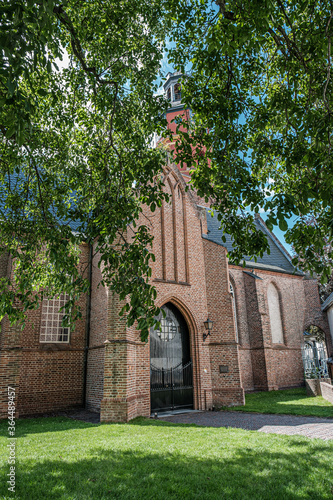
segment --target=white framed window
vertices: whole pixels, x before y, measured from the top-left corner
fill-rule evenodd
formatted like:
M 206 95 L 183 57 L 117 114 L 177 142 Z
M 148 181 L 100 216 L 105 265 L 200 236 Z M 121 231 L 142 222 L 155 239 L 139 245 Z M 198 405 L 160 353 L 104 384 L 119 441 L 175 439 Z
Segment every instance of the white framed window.
M 232 299 L 232 305 L 234 317 L 235 326 L 236 342 L 239 342 L 238 328 L 237 321 L 237 315 L 236 302 L 234 290 L 232 285 L 230 282 L 230 292 Z
M 62 320 L 64 316 L 64 311 L 59 309 L 65 304 L 69 298 L 68 294 L 61 294 L 61 295 L 52 299 L 44 298 L 42 306 L 41 326 L 40 335 L 40 343 L 69 343 L 70 329 L 62 327 Z

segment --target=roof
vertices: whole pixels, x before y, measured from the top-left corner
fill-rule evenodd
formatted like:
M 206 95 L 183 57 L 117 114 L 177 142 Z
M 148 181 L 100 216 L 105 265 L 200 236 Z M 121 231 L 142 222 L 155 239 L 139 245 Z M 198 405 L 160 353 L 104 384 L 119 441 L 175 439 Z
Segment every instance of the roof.
M 291 257 L 273 233 L 269 231 L 264 222 L 260 216 L 256 216 L 254 221 L 256 228 L 264 233 L 267 237 L 270 250 L 270 254 L 264 253 L 263 257 L 257 257 L 257 262 L 253 261 L 255 260 L 244 254 L 245 267 L 267 270 L 284 273 L 300 275 L 304 275 L 294 267 L 291 261 Z M 206 211 L 207 224 L 208 234 L 202 234 L 203 238 L 225 247 L 229 253 L 233 250 L 233 240 L 231 236 L 220 229 L 220 222 L 216 211 L 212 217 L 209 208 L 205 207 Z M 222 235 L 225 235 L 226 241 L 222 243 Z
M 185 76 L 188 76 L 188 73 L 183 73 L 178 71 L 171 73 L 170 71 L 166 76 L 166 77 L 165 81 L 163 85 L 164 90 L 166 90 L 168 86 L 172 83 L 176 82 Z
M 11 189 L 15 192 L 21 194 L 25 199 L 26 195 L 25 189 L 26 189 L 25 183 L 28 181 L 21 171 L 20 173 L 13 173 L 6 177 L 10 181 Z M 74 233 L 82 229 L 82 222 L 78 219 L 72 219 L 64 220 L 57 216 L 57 212 L 55 207 L 50 207 L 49 212 L 52 215 L 58 220 L 59 224 L 65 226 L 69 226 Z M 7 187 L 3 184 L 0 183 L 0 215 L 1 213 L 5 216 L 10 213 L 10 207 L 6 206 L 7 199 L 6 195 Z M 75 207 L 74 201 L 72 201 L 71 208 L 74 209 Z
M 321 306 L 322 311 L 325 311 L 330 308 L 331 305 L 333 305 L 333 291 L 326 299 L 322 305 Z

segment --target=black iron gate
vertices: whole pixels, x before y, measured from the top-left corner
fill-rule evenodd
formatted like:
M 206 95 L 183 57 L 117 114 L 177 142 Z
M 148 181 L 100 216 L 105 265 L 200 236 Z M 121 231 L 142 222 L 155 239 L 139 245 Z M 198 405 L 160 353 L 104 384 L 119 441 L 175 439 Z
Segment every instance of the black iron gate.
M 151 363 L 150 371 L 151 375 L 151 408 L 152 412 L 160 410 L 170 410 L 188 408 L 193 408 L 193 374 L 192 363 L 190 355 L 189 334 L 186 322 L 181 314 L 173 304 L 169 303 L 162 308 L 166 314 L 161 313 L 159 319 L 161 325 L 160 328 L 151 331 L 150 341 Z
M 192 360 L 185 365 L 186 366 L 180 365 L 174 368 L 167 369 L 161 368 L 161 369 L 154 367 L 151 363 L 151 409 L 154 411 L 162 409 L 167 410 L 171 410 L 185 408 L 193 408 L 193 385 Z

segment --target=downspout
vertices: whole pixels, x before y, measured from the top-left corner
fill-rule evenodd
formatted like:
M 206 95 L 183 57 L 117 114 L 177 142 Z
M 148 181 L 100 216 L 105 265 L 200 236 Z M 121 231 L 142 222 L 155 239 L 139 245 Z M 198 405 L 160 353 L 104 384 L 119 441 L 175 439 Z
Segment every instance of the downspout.
M 93 248 L 93 244 L 89 243 L 88 273 L 89 287 L 87 298 L 86 312 L 85 335 L 84 361 L 83 387 L 83 407 L 86 408 L 86 397 L 87 379 L 88 357 L 89 346 L 90 336 L 90 329 L 91 307 L 91 300 L 92 278 L 92 268 Z

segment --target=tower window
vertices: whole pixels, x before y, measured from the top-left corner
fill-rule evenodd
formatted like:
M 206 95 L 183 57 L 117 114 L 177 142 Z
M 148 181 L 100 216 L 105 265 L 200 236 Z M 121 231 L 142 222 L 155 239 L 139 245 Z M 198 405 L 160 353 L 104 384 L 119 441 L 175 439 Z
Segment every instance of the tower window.
M 181 85 L 178 83 L 174 85 L 174 100 L 176 101 L 180 101 L 181 99 Z
M 170 100 L 171 100 L 171 89 L 170 87 L 167 91 L 167 99 Z

